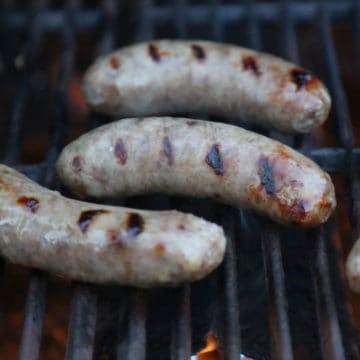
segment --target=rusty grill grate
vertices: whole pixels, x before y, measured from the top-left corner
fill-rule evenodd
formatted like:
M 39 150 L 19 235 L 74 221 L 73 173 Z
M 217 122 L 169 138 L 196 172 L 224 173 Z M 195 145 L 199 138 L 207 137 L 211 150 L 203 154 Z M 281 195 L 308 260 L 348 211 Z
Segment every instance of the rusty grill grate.
M 343 48 L 354 70 L 359 69 L 360 51 L 360 1 L 226 1 L 146 0 L 130 2 L 112 0 L 98 1 L 41 1 L 28 3 L 4 1 L 0 11 L 0 39 L 1 57 L 0 90 L 0 155 L 2 162 L 14 167 L 50 188 L 60 188 L 53 168 L 58 154 L 66 142 L 90 128 L 105 123 L 107 119 L 76 108 L 76 80 L 96 56 L 117 47 L 137 41 L 163 37 L 174 38 L 203 38 L 234 43 L 272 52 L 309 67 L 319 74 L 329 87 L 333 98 L 332 116 L 325 128 L 310 135 L 293 137 L 272 132 L 267 134 L 305 152 L 335 177 L 337 190 L 345 204 L 330 221 L 319 229 L 308 231 L 285 229 L 270 223 L 250 212 L 206 202 L 163 197 L 146 197 L 128 201 L 129 205 L 153 208 L 172 207 L 193 212 L 223 225 L 229 240 L 224 263 L 221 268 L 202 282 L 175 289 L 138 290 L 73 283 L 65 359 L 187 359 L 201 347 L 208 331 L 217 334 L 226 359 L 238 359 L 241 352 L 260 359 L 359 359 L 359 346 L 343 274 L 344 243 L 338 239 L 345 234 L 342 220 L 349 225 L 348 237 L 354 239 L 360 232 L 360 199 L 359 180 L 360 150 L 357 146 L 357 127 L 351 121 L 360 105 L 349 107 L 343 80 Z M 46 312 L 48 277 L 44 272 L 33 270 L 28 285 L 19 355 L 20 359 L 32 360 L 41 357 L 44 319 L 53 315 Z M 7 265 L 2 262 L 0 269 L 1 285 L 7 279 Z M 352 90 L 359 92 L 360 80 L 354 75 Z M 10 295 L 0 290 L 0 303 Z

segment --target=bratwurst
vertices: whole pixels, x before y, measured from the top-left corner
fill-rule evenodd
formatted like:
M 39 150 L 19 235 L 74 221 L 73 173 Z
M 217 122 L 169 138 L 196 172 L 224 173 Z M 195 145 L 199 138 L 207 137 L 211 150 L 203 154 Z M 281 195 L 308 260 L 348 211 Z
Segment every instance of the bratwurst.
M 358 239 L 355 243 L 347 259 L 346 264 L 346 274 L 350 288 L 355 292 L 360 293 L 360 239 Z
M 281 143 L 241 128 L 224 124 L 192 119 L 163 117 L 164 118 L 124 119 L 98 128 L 82 136 L 64 148 L 57 163 L 57 171 L 62 181 L 80 197 L 109 198 L 151 193 L 163 193 L 212 198 L 231 205 L 248 207 L 266 215 L 281 223 L 308 227 L 320 224 L 328 218 L 336 204 L 333 184 L 328 174 L 312 161 Z
M 13 263 L 39 268 L 78 280 L 99 283 L 113 283 L 141 287 L 175 285 L 203 278 L 220 264 L 224 256 L 225 240 L 222 228 L 195 216 L 174 211 L 142 211 L 133 209 L 99 205 L 65 198 L 58 193 L 42 187 L 10 168 L 0 164 L 0 254 Z
M 86 101 L 91 108 L 105 114 L 122 117 L 164 115 L 170 115 L 188 113 L 205 113 L 223 116 L 240 117 L 243 121 L 288 132 L 308 132 L 319 126 L 327 119 L 331 104 L 331 99 L 326 88 L 318 78 L 305 69 L 276 57 L 236 46 L 205 41 L 156 40 L 121 49 L 97 60 L 87 71 L 84 77 L 82 89 Z

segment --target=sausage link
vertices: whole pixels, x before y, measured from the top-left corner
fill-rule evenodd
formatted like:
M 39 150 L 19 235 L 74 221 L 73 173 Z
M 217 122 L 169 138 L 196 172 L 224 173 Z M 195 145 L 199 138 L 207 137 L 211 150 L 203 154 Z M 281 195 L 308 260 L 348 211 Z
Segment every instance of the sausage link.
M 99 205 L 65 198 L 58 193 L 41 187 L 21 174 L 0 164 L 0 254 L 13 263 L 39 268 L 78 280 L 100 283 L 113 283 L 141 287 L 175 285 L 203 278 L 220 264 L 224 256 L 225 240 L 222 228 L 195 216 L 174 211 L 143 211 L 127 208 Z
M 353 247 L 348 256 L 346 263 L 346 274 L 350 288 L 355 292 L 360 293 L 360 239 L 358 239 L 355 243 Z
M 195 40 L 188 41 L 166 40 L 157 40 L 123 48 L 97 60 L 87 71 L 84 77 L 82 89 L 86 101 L 93 110 L 106 114 L 123 117 L 184 114 L 183 113 L 205 113 L 222 116 L 239 117 L 244 121 L 287 132 L 297 132 L 306 133 L 319 126 L 327 119 L 331 104 L 331 100 L 328 91 L 321 81 L 309 71 L 274 56 L 231 45 Z
M 281 223 L 307 227 L 318 225 L 327 219 L 336 205 L 334 188 L 329 175 L 320 169 L 314 162 L 279 142 L 234 126 L 218 123 L 190 119 L 165 117 L 163 118 L 126 119 L 100 127 L 84 135 L 65 147 L 61 154 L 57 164 L 57 170 L 62 181 L 78 195 L 101 198 L 153 193 L 175 194 L 199 197 L 209 197 L 231 205 L 248 207 L 266 215 Z

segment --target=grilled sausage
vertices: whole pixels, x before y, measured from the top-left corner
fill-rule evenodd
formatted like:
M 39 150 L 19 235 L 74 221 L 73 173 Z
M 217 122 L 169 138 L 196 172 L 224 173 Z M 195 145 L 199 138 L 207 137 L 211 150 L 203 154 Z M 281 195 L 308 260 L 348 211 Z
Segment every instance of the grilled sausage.
M 99 205 L 65 198 L 58 193 L 41 187 L 21 174 L 0 164 L 0 254 L 13 263 L 39 268 L 75 279 L 98 283 L 115 283 L 141 287 L 175 285 L 185 282 L 201 279 L 218 266 L 223 259 L 225 240 L 222 228 L 195 216 L 174 211 L 143 211 L 126 208 Z
M 86 72 L 83 83 L 83 94 L 90 107 L 101 113 L 122 117 L 164 115 L 199 112 L 223 116 L 239 117 L 244 121 L 288 132 L 307 132 L 321 125 L 327 118 L 331 103 L 329 93 L 321 81 L 307 70 L 276 57 L 239 47 L 204 41 L 190 41 L 160 40 L 135 45 L 121 49 L 97 60 Z
M 355 243 L 347 259 L 346 264 L 346 274 L 350 288 L 355 292 L 360 293 L 360 239 L 358 239 Z
M 161 118 L 126 119 L 100 127 L 82 136 L 67 146 L 62 152 L 57 164 L 57 170 L 62 181 L 78 195 L 101 198 L 151 193 L 161 193 L 176 194 L 200 197 L 210 197 L 228 204 L 252 208 L 282 223 L 298 225 L 306 227 L 318 225 L 326 220 L 336 205 L 333 185 L 329 176 L 318 167 L 315 163 L 281 143 L 234 126 L 206 121 L 165 117 Z

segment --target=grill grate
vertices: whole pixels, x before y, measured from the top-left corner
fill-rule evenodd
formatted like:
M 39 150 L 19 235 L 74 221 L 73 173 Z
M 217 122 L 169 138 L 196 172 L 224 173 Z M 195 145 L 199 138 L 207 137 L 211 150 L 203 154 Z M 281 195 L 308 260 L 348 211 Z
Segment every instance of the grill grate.
M 245 210 L 238 211 L 221 205 L 202 206 L 202 202 L 185 202 L 180 198 L 146 198 L 126 202 L 131 205 L 150 207 L 176 207 L 217 221 L 223 225 L 229 241 L 223 266 L 208 278 L 200 283 L 169 290 L 138 290 L 123 288 L 109 288 L 78 283 L 73 284 L 65 359 L 153 359 L 157 358 L 186 359 L 199 348 L 207 332 L 212 331 L 218 335 L 226 359 L 239 359 L 240 352 L 276 359 L 359 359 L 359 345 L 355 332 L 335 239 L 342 233 L 336 217 L 319 229 L 306 232 L 283 229 Z M 3 68 L 0 79 L 0 106 L 6 107 L 6 93 L 11 82 L 15 84 L 8 118 L 0 121 L 0 155 L 4 162 L 51 188 L 60 188 L 53 168 L 58 153 L 74 132 L 74 117 L 70 115 L 72 77 L 83 70 L 78 50 L 85 47 L 80 37 L 101 34 L 94 51 L 85 62 L 116 47 L 132 42 L 159 37 L 192 37 L 196 32 L 209 39 L 238 43 L 255 49 L 272 51 L 300 64 L 305 57 L 299 39 L 299 27 L 313 26 L 312 34 L 321 48 L 317 62 L 321 63 L 320 75 L 329 86 L 333 99 L 333 112 L 326 134 L 336 134 L 333 143 L 322 146 L 321 131 L 314 135 L 292 137 L 272 132 L 267 134 L 307 153 L 326 170 L 339 175 L 348 192 L 345 196 L 353 222 L 353 239 L 360 234 L 360 202 L 358 170 L 360 163 L 360 152 L 354 134 L 333 33 L 334 26 L 344 21 L 352 22 L 353 43 L 359 66 L 360 52 L 360 1 L 300 1 L 257 2 L 250 0 L 235 2 L 215 0 L 207 2 L 179 0 L 173 2 L 144 0 L 131 3 L 108 0 L 98 3 L 68 0 L 63 8 L 56 7 L 51 1 L 41 0 L 26 6 L 7 1 L 0 8 L 0 43 Z M 44 319 L 52 313 L 46 314 L 48 275 L 34 269 L 29 280 L 20 350 L 20 359 L 36 359 L 40 357 Z M 50 64 L 45 71 L 50 105 L 44 121 L 35 119 L 30 109 L 37 86 L 33 76 L 44 70 L 40 60 L 48 34 L 57 34 L 58 67 L 56 81 L 52 85 Z M 47 147 L 43 158 L 38 162 L 23 160 L 24 142 L 31 132 L 29 122 L 37 123 L 47 135 Z M 88 117 L 82 131 L 101 124 L 107 119 L 93 114 Z M 0 286 L 7 277 L 7 267 L 0 263 Z M 14 59 L 20 53 L 25 66 L 14 69 Z M 162 322 L 166 328 L 156 330 Z M 160 308 L 168 301 L 167 309 Z

